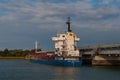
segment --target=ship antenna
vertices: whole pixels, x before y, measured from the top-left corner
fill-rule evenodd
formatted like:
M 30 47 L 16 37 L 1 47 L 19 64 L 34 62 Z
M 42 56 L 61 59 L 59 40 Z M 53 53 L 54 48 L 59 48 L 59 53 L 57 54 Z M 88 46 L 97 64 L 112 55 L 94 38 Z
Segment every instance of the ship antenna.
M 68 17 L 68 19 L 66 23 L 68 26 L 68 32 L 72 32 L 71 28 L 70 30 L 70 25 L 71 21 L 70 23 L 70 17 Z

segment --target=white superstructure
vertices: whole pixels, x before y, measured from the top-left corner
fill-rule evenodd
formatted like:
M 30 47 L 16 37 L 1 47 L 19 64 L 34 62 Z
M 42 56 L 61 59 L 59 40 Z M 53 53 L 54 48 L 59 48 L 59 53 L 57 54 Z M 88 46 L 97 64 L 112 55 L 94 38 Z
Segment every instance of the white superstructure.
M 66 56 L 79 56 L 79 52 L 76 48 L 76 44 L 79 40 L 80 42 L 80 38 L 77 37 L 75 33 L 73 33 L 70 29 L 70 21 L 69 18 L 67 23 L 68 25 L 68 31 L 64 34 L 57 34 L 57 37 L 52 37 L 52 41 L 56 42 L 55 43 L 55 46 L 56 54 L 60 55 L 59 56 L 64 54 Z

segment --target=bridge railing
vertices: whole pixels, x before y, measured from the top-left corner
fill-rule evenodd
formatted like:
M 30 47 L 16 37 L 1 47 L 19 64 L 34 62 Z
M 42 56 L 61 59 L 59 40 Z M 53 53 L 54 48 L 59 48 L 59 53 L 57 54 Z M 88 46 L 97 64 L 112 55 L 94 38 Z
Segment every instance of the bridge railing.
M 100 51 L 99 54 L 120 54 L 120 50 L 108 50 L 106 51 Z

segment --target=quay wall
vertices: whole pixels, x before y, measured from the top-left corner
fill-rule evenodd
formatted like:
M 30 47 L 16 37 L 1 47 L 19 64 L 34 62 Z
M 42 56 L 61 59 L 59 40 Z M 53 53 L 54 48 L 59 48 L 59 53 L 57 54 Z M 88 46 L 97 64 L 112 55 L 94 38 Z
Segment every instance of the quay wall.
M 120 56 L 107 56 L 101 55 L 97 55 L 93 57 L 92 61 L 92 65 L 95 66 L 101 66 L 114 65 L 119 65 L 120 67 Z

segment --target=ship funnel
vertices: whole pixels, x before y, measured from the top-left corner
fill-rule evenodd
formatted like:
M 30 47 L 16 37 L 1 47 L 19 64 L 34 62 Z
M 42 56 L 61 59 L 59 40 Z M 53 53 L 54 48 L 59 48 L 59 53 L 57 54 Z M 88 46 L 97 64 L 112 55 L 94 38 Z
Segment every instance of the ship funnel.
M 68 19 L 66 23 L 68 26 L 68 32 L 72 32 L 71 28 L 70 30 L 70 25 L 71 21 L 70 23 L 70 17 L 68 17 Z

